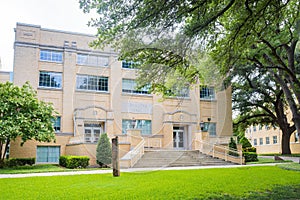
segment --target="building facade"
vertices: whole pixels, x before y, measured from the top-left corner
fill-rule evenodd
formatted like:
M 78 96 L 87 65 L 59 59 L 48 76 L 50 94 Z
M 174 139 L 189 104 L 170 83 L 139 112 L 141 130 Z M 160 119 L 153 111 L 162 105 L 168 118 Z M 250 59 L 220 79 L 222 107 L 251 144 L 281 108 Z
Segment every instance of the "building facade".
M 201 133 L 207 133 L 208 142 L 214 142 L 232 136 L 231 92 L 230 88 L 224 91 L 215 92 L 213 87 L 193 87 L 177 96 L 162 99 L 159 95 L 149 94 L 147 87 L 136 90 L 136 69 L 132 69 L 132 63 L 118 60 L 118 54 L 107 46 L 104 50 L 90 48 L 89 43 L 96 39 L 93 35 L 41 28 L 41 26 L 17 23 L 15 31 L 13 83 L 20 86 L 27 81 L 37 90 L 38 98 L 44 101 L 53 103 L 54 107 L 58 114 L 54 126 L 56 133 L 56 143 L 40 143 L 33 141 L 28 141 L 21 148 L 18 140 L 11 144 L 10 157 L 36 157 L 37 163 L 52 162 L 58 162 L 59 155 L 86 155 L 91 158 L 90 163 L 95 164 L 95 149 L 97 141 L 102 133 L 107 133 L 110 138 L 120 136 L 120 157 L 123 157 L 139 143 L 132 138 L 128 139 L 129 133 L 137 134 L 143 141 L 143 148 L 156 149 L 180 149 L 187 150 L 195 148 L 193 141 Z M 137 129 L 139 133 L 134 133 Z
M 281 141 L 282 139 L 282 134 L 281 130 L 277 127 L 275 127 L 267 125 L 252 125 L 246 129 L 245 136 L 256 149 L 258 154 L 278 154 L 282 153 Z M 296 133 L 296 131 L 291 135 L 290 140 L 290 144 L 291 152 L 295 154 L 296 153 L 300 153 L 300 144 L 299 137 Z

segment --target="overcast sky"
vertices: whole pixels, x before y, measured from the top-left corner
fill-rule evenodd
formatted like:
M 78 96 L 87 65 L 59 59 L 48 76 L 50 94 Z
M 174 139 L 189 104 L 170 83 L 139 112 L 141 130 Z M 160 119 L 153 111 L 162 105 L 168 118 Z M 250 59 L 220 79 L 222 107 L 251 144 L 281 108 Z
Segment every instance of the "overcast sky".
M 8 70 L 12 71 L 13 67 L 13 54 L 14 32 L 14 28 L 16 27 L 16 23 L 18 22 L 30 24 L 39 25 L 43 28 L 55 29 L 82 33 L 95 34 L 96 30 L 93 28 L 91 28 L 86 25 L 91 16 L 83 13 L 79 8 L 78 0 L 6 0 L 1 0 L 0 7 L 0 54 L 2 65 L 2 70 Z

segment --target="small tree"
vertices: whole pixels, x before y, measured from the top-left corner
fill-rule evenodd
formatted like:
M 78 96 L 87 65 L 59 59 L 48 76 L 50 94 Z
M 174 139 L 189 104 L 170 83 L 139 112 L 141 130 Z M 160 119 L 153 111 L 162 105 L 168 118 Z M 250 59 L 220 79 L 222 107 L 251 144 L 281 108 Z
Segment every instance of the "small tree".
M 96 155 L 97 162 L 100 166 L 101 167 L 107 167 L 110 163 L 111 165 L 112 159 L 112 151 L 111 144 L 108 137 L 106 133 L 103 134 L 102 133 L 100 139 L 97 144 Z
M 232 137 L 230 138 L 229 147 L 229 155 L 236 156 L 238 156 L 238 153 L 234 152 L 237 151 L 237 145 L 234 139 Z
M 41 101 L 38 101 L 36 93 L 30 85 L 26 83 L 21 87 L 16 86 L 9 82 L 5 83 L 0 83 L 0 167 L 3 163 L 5 158 L 5 154 L 11 141 L 17 139 L 15 138 L 20 137 L 22 146 L 27 140 L 31 140 L 33 139 L 40 142 L 49 142 L 55 140 L 55 135 L 53 125 L 54 116 L 55 112 L 52 104 Z

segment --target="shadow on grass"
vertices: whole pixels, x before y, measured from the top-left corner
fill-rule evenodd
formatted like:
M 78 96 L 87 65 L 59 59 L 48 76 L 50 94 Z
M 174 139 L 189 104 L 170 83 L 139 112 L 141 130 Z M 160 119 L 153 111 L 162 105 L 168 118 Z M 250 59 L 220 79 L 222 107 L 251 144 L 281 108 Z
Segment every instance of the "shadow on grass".
M 284 200 L 300 200 L 300 185 L 290 185 L 288 186 L 276 186 L 272 189 L 262 192 L 252 192 L 246 196 L 242 197 L 236 197 L 231 195 L 225 194 L 213 194 L 206 197 L 203 199 L 216 200 Z M 202 199 L 200 198 L 195 198 L 195 200 L 198 199 Z

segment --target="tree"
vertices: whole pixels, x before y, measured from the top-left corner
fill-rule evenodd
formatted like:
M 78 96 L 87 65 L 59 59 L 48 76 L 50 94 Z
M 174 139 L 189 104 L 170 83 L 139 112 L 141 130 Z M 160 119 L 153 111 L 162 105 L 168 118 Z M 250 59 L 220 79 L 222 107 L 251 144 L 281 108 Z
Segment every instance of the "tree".
M 237 153 L 236 154 L 237 149 L 237 145 L 235 140 L 231 137 L 230 140 L 229 145 L 228 143 L 229 149 L 229 155 L 236 156 L 240 155 Z
M 293 116 L 293 121 L 298 134 L 300 134 L 300 110 L 299 106 L 300 100 L 300 63 L 299 54 L 296 50 L 299 38 L 300 28 L 300 4 L 298 0 L 243 0 L 239 1 L 233 0 L 217 0 L 209 1 L 205 0 L 193 1 L 186 0 L 178 1 L 164 0 L 166 1 L 126 0 L 107 1 L 97 0 L 80 0 L 80 6 L 84 12 L 88 12 L 92 9 L 96 9 L 100 17 L 91 21 L 90 25 L 98 27 L 98 38 L 92 45 L 99 46 L 110 44 L 114 47 L 121 49 L 121 56 L 129 56 L 137 61 L 141 59 L 141 67 L 148 74 L 142 73 L 138 74 L 142 81 L 146 76 L 162 84 L 153 84 L 152 87 L 163 88 L 166 76 L 175 72 L 181 73 L 183 77 L 187 77 L 187 81 L 195 82 L 201 73 L 188 56 L 191 52 L 205 49 L 210 53 L 223 74 L 231 73 L 236 67 L 250 63 L 249 68 L 254 69 L 258 68 L 267 70 L 268 72 L 281 87 Z M 134 45 L 127 46 L 128 42 Z
M 290 145 L 290 137 L 295 130 L 295 125 L 290 125 L 286 115 L 288 109 L 287 103 L 284 97 L 283 92 L 279 84 L 274 81 L 274 77 L 267 71 L 264 69 L 260 69 L 254 70 L 246 66 L 239 66 L 231 75 L 235 77 L 236 79 L 232 86 L 233 90 L 232 94 L 233 108 L 239 114 L 234 123 L 234 127 L 244 127 L 241 132 L 244 132 L 246 126 L 260 124 L 271 125 L 279 127 L 282 131 L 282 154 L 291 154 Z
M 54 115 L 55 114 L 52 104 L 44 102 L 37 99 L 36 93 L 30 85 L 26 83 L 21 87 L 14 86 L 12 83 L 6 82 L 8 83 L 0 83 L 0 154 L 0 162 L 4 162 L 5 155 L 10 141 L 14 140 L 18 137 L 22 138 L 21 139 L 21 146 L 28 140 L 35 140 L 41 142 L 50 142 L 56 139 L 55 137 L 53 125 Z
M 101 134 L 100 139 L 97 144 L 96 152 L 96 156 L 97 162 L 100 166 L 101 167 L 107 167 L 110 163 L 111 165 L 112 159 L 112 149 L 111 144 L 108 137 L 106 133 L 102 133 L 104 134 Z

